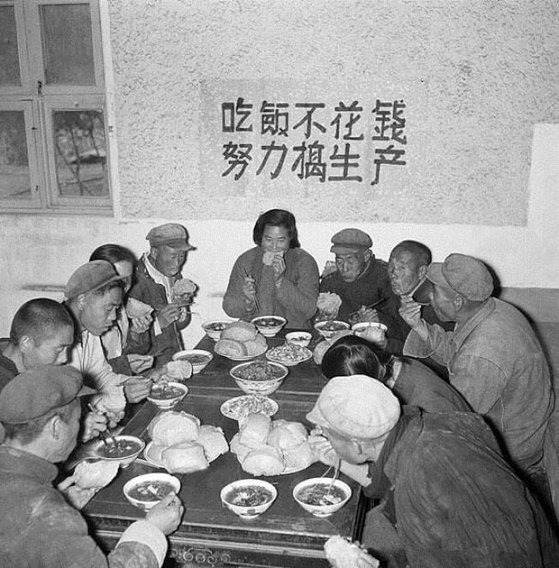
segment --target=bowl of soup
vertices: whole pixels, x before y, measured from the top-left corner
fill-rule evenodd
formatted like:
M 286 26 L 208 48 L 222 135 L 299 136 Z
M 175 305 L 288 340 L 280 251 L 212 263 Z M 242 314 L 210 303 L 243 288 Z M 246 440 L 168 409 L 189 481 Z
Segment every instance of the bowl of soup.
M 147 399 L 161 409 L 168 409 L 172 408 L 185 397 L 189 390 L 187 386 L 177 382 L 162 382 L 153 385 Z
M 256 360 L 249 362 L 240 364 L 235 366 L 230 370 L 230 374 L 242 391 L 248 394 L 266 396 L 278 390 L 289 371 L 283 364 L 262 360 Z
M 270 508 L 277 496 L 277 490 L 272 484 L 263 480 L 253 479 L 243 479 L 231 483 L 227 485 L 221 490 L 220 497 L 223 505 L 243 519 L 254 519 Z
M 336 333 L 340 331 L 349 329 L 350 325 L 345 322 L 337 320 L 325 320 L 327 321 L 322 321 L 315 324 L 314 327 L 325 339 L 329 339 Z
M 365 338 L 373 342 L 380 342 L 384 341 L 387 329 L 387 326 L 381 323 L 377 322 L 361 322 L 353 325 L 351 328 L 355 335 L 360 336 L 365 336 Z
M 311 333 L 303 331 L 295 331 L 287 333 L 285 337 L 287 342 L 297 346 L 306 347 L 310 344 L 312 337 Z
M 208 351 L 200 349 L 188 349 L 175 353 L 172 358 L 174 360 L 187 360 L 192 364 L 193 374 L 200 373 L 209 363 L 213 359 L 213 354 Z
M 251 321 L 256 327 L 260 333 L 266 337 L 274 337 L 281 329 L 287 322 L 287 320 L 280 316 L 273 316 L 260 316 L 252 319 Z
M 145 447 L 145 442 L 141 439 L 135 436 L 127 435 L 119 435 L 105 440 L 99 440 L 94 447 L 94 453 L 96 457 L 109 461 L 118 461 L 121 467 L 126 467 L 135 460 Z
M 209 337 L 215 341 L 217 341 L 220 339 L 221 333 L 233 320 L 210 320 L 202 324 L 202 328 Z
M 145 511 L 148 511 L 171 492 L 178 494 L 181 486 L 179 479 L 169 474 L 163 473 L 151 473 L 138 476 L 131 479 L 124 485 L 123 492 L 128 501 L 133 505 Z
M 352 492 L 350 487 L 344 482 L 338 479 L 333 480 L 328 478 L 311 478 L 297 484 L 293 490 L 293 496 L 295 500 L 301 507 L 315 516 L 324 517 L 329 516 L 343 507 L 350 499 Z

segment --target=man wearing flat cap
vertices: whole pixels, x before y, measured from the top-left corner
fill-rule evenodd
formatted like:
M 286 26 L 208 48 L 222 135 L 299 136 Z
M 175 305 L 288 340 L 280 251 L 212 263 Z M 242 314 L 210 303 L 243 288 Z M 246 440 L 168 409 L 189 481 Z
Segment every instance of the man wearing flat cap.
M 360 321 L 380 321 L 390 326 L 391 321 L 387 320 L 388 315 L 383 312 L 382 304 L 394 295 L 392 291 L 385 261 L 376 258 L 371 249 L 372 241 L 368 234 L 356 228 L 346 228 L 335 234 L 331 239 L 332 245 L 330 250 L 335 256 L 335 263 L 328 262 L 320 282 L 318 303 L 319 313 L 319 318 L 328 319 L 337 319 L 351 323 L 356 323 Z M 322 309 L 321 305 L 328 302 L 329 294 L 336 294 L 341 301 L 337 314 L 331 314 L 321 315 L 321 312 L 329 312 Z
M 153 382 L 148 378 L 131 376 L 115 373 L 106 359 L 100 337 L 114 325 L 121 307 L 123 294 L 122 277 L 117 274 L 112 264 L 103 260 L 89 261 L 76 269 L 67 282 L 65 289 L 66 305 L 76 321 L 76 339 L 70 353 L 69 364 L 81 372 L 87 384 L 99 391 L 99 398 L 94 402 L 99 411 L 104 412 L 114 423 L 122 417 L 127 400 L 134 403 L 146 398 Z
M 142 256 L 136 267 L 135 283 L 128 296 L 153 308 L 154 321 L 150 329 L 151 348 L 148 354 L 154 356 L 156 360 L 155 367 L 168 362 L 174 353 L 183 349 L 181 331 L 191 322 L 190 305 L 197 286 L 188 279 L 183 279 L 181 271 L 187 259 L 188 253 L 196 248 L 189 243 L 189 236 L 185 227 L 176 223 L 169 223 L 152 228 L 145 237 L 149 242 L 150 250 Z M 176 293 L 181 287 L 181 294 Z
M 487 568 L 534 567 L 553 566 L 546 563 L 558 557 L 559 548 L 541 506 L 503 458 L 497 441 L 482 417 L 470 412 L 424 413 L 417 407 L 401 407 L 392 392 L 380 382 L 365 375 L 333 377 L 323 389 L 307 419 L 319 427 L 322 434 L 311 434 L 309 441 L 317 458 L 327 465 L 340 465 L 340 470 L 361 484 L 366 495 L 381 502 L 368 513 L 362 541 L 388 568 L 418 567 Z
M 401 315 L 412 329 L 404 345 L 404 354 L 421 358 L 429 356 L 448 367 L 450 383 L 460 392 L 476 412 L 483 415 L 499 437 L 514 465 L 527 476 L 541 476 L 542 447 L 547 423 L 554 406 L 554 398 L 547 361 L 537 337 L 524 316 L 513 306 L 491 296 L 494 286 L 492 276 L 484 263 L 473 257 L 455 253 L 448 256 L 443 263 L 431 263 L 426 276 L 432 287 L 428 299 L 440 320 L 456 322 L 455 331 L 445 332 L 439 325 L 429 325 L 421 318 L 419 305 L 411 299 L 402 300 Z
M 65 566 L 96 568 L 131 566 L 142 568 L 161 567 L 167 550 L 166 535 L 176 530 L 183 512 L 182 504 L 174 494 L 170 494 L 148 513 L 145 519 L 132 523 L 123 534 L 113 551 L 106 557 L 88 534 L 87 524 L 80 514 L 52 484 L 58 474 L 56 463 L 65 461 L 75 447 L 81 410 L 79 398 L 92 392 L 82 385 L 82 378 L 77 370 L 67 366 L 47 366 L 19 374 L 0 392 L 0 420 L 3 442 L 0 446 L 0 499 L 3 513 L 0 517 L 0 565 L 4 568 L 23 566 L 40 566 L 44 568 L 58 568 Z M 90 488 L 81 487 L 76 479 L 69 479 L 61 484 L 65 492 L 74 487 L 73 495 L 92 492 Z

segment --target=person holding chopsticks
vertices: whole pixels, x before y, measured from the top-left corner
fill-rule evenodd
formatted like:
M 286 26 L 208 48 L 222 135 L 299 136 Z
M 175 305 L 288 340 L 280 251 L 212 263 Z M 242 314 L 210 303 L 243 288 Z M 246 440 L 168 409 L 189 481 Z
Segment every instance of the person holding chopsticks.
M 236 261 L 233 267 L 223 302 L 223 309 L 229 316 L 243 319 L 249 321 L 258 315 L 277 315 L 287 319 L 286 328 L 307 329 L 311 327 L 313 317 L 316 310 L 319 281 L 318 267 L 313 257 L 300 247 L 295 218 L 288 210 L 273 209 L 259 215 L 253 230 L 253 240 L 256 246 L 243 253 Z

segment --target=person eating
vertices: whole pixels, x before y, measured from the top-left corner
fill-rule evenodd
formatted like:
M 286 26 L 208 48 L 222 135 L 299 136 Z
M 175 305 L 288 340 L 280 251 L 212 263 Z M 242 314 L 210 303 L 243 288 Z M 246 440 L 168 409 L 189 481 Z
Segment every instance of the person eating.
M 289 211 L 278 209 L 271 209 L 258 217 L 253 230 L 253 240 L 256 246 L 243 253 L 234 264 L 223 301 L 223 309 L 229 316 L 249 321 L 256 316 L 273 315 L 284 317 L 287 321 L 286 328 L 310 329 L 316 309 L 319 280 L 318 267 L 313 257 L 300 247 L 295 218 Z

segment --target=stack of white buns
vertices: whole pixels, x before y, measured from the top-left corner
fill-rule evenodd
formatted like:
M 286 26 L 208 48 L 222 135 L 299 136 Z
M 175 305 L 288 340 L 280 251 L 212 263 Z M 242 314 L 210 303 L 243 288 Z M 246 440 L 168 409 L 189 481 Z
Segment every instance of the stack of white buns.
M 188 473 L 208 468 L 210 462 L 230 449 L 221 429 L 210 425 L 201 425 L 199 418 L 193 415 L 183 412 L 168 411 L 157 416 L 149 425 L 148 432 L 152 440 L 150 455 L 155 461 L 159 462 L 171 473 Z
M 266 349 L 267 345 L 266 340 L 263 335 L 259 333 L 257 329 L 252 323 L 241 321 L 237 321 L 230 324 L 221 331 L 220 339 L 216 342 L 215 349 L 216 353 L 228 357 L 243 357 L 261 354 Z
M 263 414 L 249 414 L 240 427 L 239 431 L 232 439 L 230 445 L 232 452 L 236 454 L 243 470 L 255 476 L 265 475 L 263 476 L 278 475 L 306 468 L 315 461 L 308 440 L 308 432 L 302 423 L 283 420 L 272 421 L 269 417 Z

